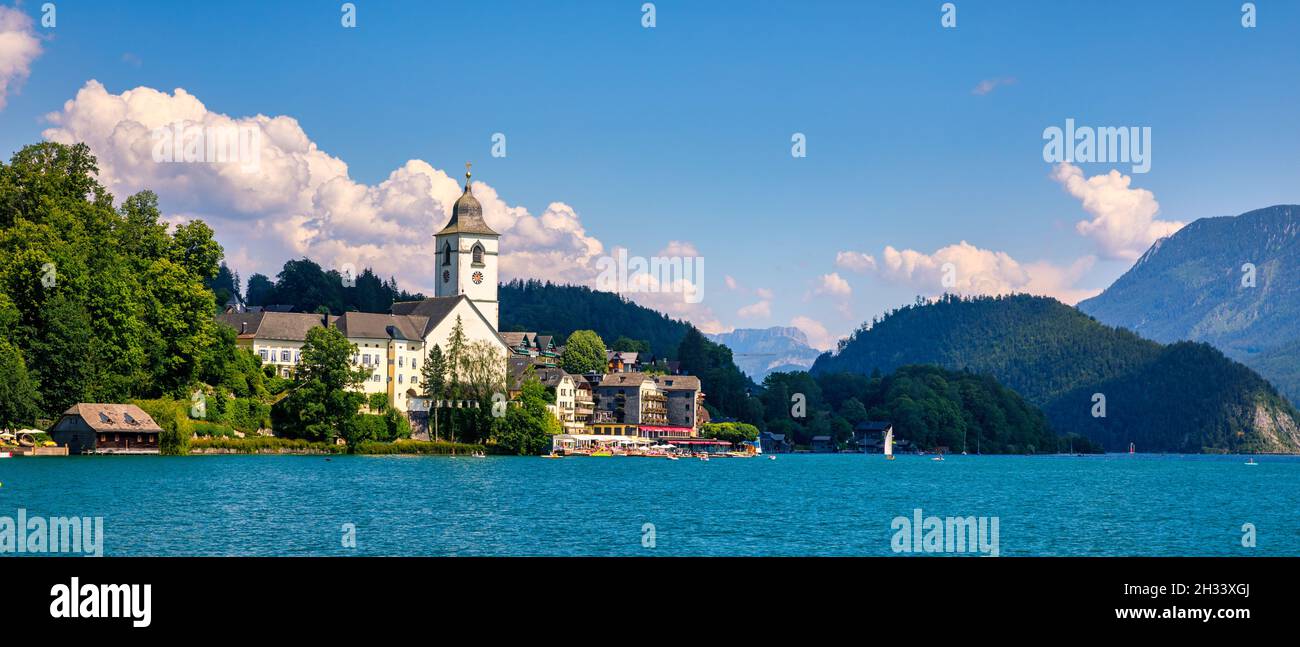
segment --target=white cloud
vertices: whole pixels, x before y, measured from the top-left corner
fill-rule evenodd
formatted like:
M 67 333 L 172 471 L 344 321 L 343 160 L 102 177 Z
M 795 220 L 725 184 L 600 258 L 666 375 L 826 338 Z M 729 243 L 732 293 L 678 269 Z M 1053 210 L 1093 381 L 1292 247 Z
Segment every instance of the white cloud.
M 939 294 L 945 292 L 968 294 L 1002 294 L 1019 290 L 1029 283 L 1030 278 L 1017 261 L 1005 253 L 982 249 L 961 240 L 958 244 L 944 247 L 929 254 L 910 249 L 899 250 L 887 245 L 882 255 L 882 264 L 879 270 L 880 275 L 892 281 L 908 284 L 925 294 Z
M 1069 163 L 1060 163 L 1053 169 L 1052 178 L 1074 197 L 1080 200 L 1085 211 L 1092 215 L 1092 219 L 1076 222 L 1077 233 L 1091 239 L 1105 258 L 1134 261 L 1157 240 L 1174 233 L 1183 227 L 1183 222 L 1158 220 L 1159 204 L 1150 190 L 1130 188 L 1131 178 L 1113 170 L 1106 174 L 1085 178 L 1081 169 Z
M 848 282 L 838 275 L 838 273 L 834 272 L 820 276 L 818 280 L 818 284 L 814 291 L 814 294 L 838 297 L 849 297 L 852 293 L 852 289 Z
M 1011 85 L 1016 83 L 1016 79 L 1011 77 L 1004 77 L 1002 78 L 995 78 L 982 80 L 971 90 L 972 94 L 979 96 L 984 96 L 991 93 L 1000 86 Z
M 274 274 L 285 259 L 306 254 L 329 268 L 349 261 L 359 267 L 371 266 L 382 276 L 396 276 L 404 288 L 431 293 L 432 232 L 443 225 L 462 190 L 459 180 L 421 160 L 410 160 L 373 186 L 352 180 L 345 162 L 320 150 L 293 118 L 285 116 L 232 117 L 209 111 L 201 101 L 181 88 L 169 94 L 145 86 L 113 95 L 96 81 L 90 81 L 58 112 L 47 115 L 52 126 L 43 133 L 48 140 L 66 143 L 85 141 L 98 158 L 101 180 L 119 199 L 144 188 L 155 190 L 168 213 L 212 220 L 231 259 L 246 259 L 253 266 L 240 268 L 245 277 L 255 271 Z M 502 278 L 530 277 L 589 284 L 595 274 L 593 259 L 605 252 L 603 243 L 587 233 L 575 208 L 554 201 L 539 215 L 505 202 L 492 186 L 476 181 L 473 188 L 488 223 L 502 235 L 501 245 L 512 252 L 502 256 Z M 179 122 L 197 126 L 254 129 L 260 134 L 257 168 L 250 173 L 238 164 L 154 163 L 152 131 Z
M 841 251 L 836 254 L 835 266 L 841 269 L 862 273 L 875 270 L 877 266 L 876 259 L 872 256 L 864 253 L 852 251 Z
M 18 9 L 0 6 L 0 110 L 6 106 L 8 93 L 12 90 L 16 90 L 29 77 L 31 64 L 42 52 L 40 41 L 35 34 L 33 20 L 23 12 Z
M 803 331 L 807 337 L 809 345 L 819 350 L 828 350 L 834 348 L 838 338 L 829 332 L 826 327 L 816 320 L 806 316 L 801 315 L 793 318 L 790 325 Z
M 771 316 L 771 302 L 767 300 L 761 300 L 752 304 L 740 308 L 737 312 L 738 316 L 746 318 L 765 318 Z
M 739 284 L 733 276 L 729 275 L 725 275 L 724 280 L 725 284 L 729 290 L 739 290 Z
M 1077 288 L 1076 283 L 1095 265 L 1096 257 L 1086 256 L 1063 268 L 1046 261 L 1021 263 L 1007 253 L 979 248 L 964 241 L 927 254 L 913 249 L 898 250 L 891 246 L 884 248 L 876 275 L 887 281 L 908 286 L 925 296 L 935 296 L 945 293 L 969 295 L 998 295 L 1016 293 L 1026 293 L 1050 296 L 1070 305 L 1094 295 L 1100 290 Z
M 772 300 L 774 297 L 774 293 L 771 289 L 765 288 L 757 288 L 754 293 L 760 298 L 766 300 Z

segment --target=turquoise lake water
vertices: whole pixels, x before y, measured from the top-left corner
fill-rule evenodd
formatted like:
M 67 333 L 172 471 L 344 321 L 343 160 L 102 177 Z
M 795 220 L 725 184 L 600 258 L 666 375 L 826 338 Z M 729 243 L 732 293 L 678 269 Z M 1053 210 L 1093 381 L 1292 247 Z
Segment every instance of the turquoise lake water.
M 0 517 L 16 518 L 19 507 L 30 517 L 103 516 L 106 555 L 189 555 L 612 556 L 893 555 L 891 520 L 921 507 L 925 516 L 998 517 L 1000 555 L 1122 556 L 1217 555 L 1300 555 L 1300 458 L 1258 457 L 1259 466 L 1245 466 L 1246 457 L 1164 456 L 1045 457 L 953 456 L 942 462 L 905 455 L 891 462 L 878 455 L 782 455 L 777 459 L 668 460 L 639 458 L 524 458 L 247 456 L 0 458 Z M 1242 526 L 1250 522 L 1256 529 L 1256 548 L 1242 547 Z M 355 526 L 356 548 L 343 547 L 344 524 Z

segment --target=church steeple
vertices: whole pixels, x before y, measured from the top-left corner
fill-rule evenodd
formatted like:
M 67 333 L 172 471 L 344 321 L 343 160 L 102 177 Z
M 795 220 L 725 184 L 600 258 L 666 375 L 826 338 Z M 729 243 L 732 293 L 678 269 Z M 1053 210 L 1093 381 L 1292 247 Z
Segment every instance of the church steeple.
M 472 193 L 471 165 L 467 163 L 463 193 L 454 204 L 449 222 L 435 235 L 436 267 L 435 297 L 465 296 L 469 298 L 495 330 L 498 323 L 497 283 L 498 279 L 498 234 L 488 226 L 483 218 L 482 207 Z
M 463 192 L 454 204 L 451 217 L 447 224 L 438 234 L 465 233 L 490 236 L 500 235 L 489 227 L 482 216 L 482 207 L 472 193 L 470 163 L 466 162 L 465 184 Z

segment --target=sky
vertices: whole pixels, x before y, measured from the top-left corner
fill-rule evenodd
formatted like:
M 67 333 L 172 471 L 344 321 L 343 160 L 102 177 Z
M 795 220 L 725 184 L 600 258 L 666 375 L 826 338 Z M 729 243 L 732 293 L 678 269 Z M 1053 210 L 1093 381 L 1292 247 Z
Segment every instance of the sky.
M 404 288 L 433 294 L 432 234 L 445 223 L 471 160 L 475 193 L 501 239 L 503 278 L 536 278 L 602 287 L 602 259 L 661 256 L 697 259 L 687 277 L 631 277 L 626 296 L 712 331 L 795 325 L 820 349 L 892 308 L 943 293 L 1037 293 L 1074 303 L 1104 289 L 1156 240 L 1190 221 L 1300 201 L 1300 1 L 1259 0 L 1248 17 L 1240 1 L 1062 2 L 937 1 L 747 2 L 644 1 L 461 2 L 352 0 L 352 12 L 340 2 L 52 2 L 0 2 L 0 157 L 41 140 L 88 143 L 100 162 L 101 180 L 119 200 L 146 187 L 156 192 L 169 223 L 201 218 L 212 225 L 234 271 L 274 276 L 287 259 L 307 256 L 327 267 L 372 267 Z M 257 134 L 241 163 L 158 161 L 156 138 L 174 125 Z M 1147 164 L 1076 153 L 1065 159 L 1045 154 L 1045 131 L 1077 127 L 1131 129 Z

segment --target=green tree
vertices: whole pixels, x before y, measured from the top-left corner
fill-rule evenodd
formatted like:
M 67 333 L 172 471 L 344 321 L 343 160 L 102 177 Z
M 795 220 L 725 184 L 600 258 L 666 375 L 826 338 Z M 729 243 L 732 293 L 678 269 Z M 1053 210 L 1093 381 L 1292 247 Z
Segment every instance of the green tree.
M 651 350 L 649 342 L 644 340 L 636 340 L 623 336 L 619 336 L 613 343 L 609 349 L 620 352 L 632 352 L 650 354 Z
M 561 358 L 561 365 L 566 372 L 573 374 L 581 374 L 593 372 L 603 373 L 607 370 L 606 349 L 603 340 L 592 330 L 577 330 L 570 334 L 565 343 L 565 349 Z
M 295 372 L 290 393 L 273 407 L 272 414 L 277 433 L 286 437 L 331 442 L 341 436 L 350 442 L 357 439 L 345 436 L 350 431 L 355 432 L 357 427 L 351 423 L 365 399 L 365 395 L 355 390 L 364 382 L 368 374 L 366 369 L 353 367 L 351 359 L 357 350 L 337 328 L 316 327 L 308 331 L 301 353 L 301 360 Z
M 519 455 L 538 455 L 550 449 L 551 445 L 551 436 L 562 432 L 562 426 L 558 419 L 547 409 L 546 387 L 534 378 L 528 380 L 522 385 L 520 394 L 513 406 L 508 406 L 505 415 L 497 418 L 492 430 L 492 442 L 507 452 Z
M 12 429 L 32 424 L 36 416 L 39 397 L 34 382 L 30 377 L 20 350 L 4 338 L 0 338 L 0 429 Z
M 446 362 L 440 346 L 436 344 L 431 344 L 425 361 L 421 369 L 421 383 L 424 397 L 435 399 L 442 397 L 445 391 L 446 383 Z
M 171 259 L 203 282 L 216 277 L 223 254 L 221 247 L 214 238 L 214 232 L 207 224 L 200 220 L 195 220 L 178 226 L 172 238 Z

